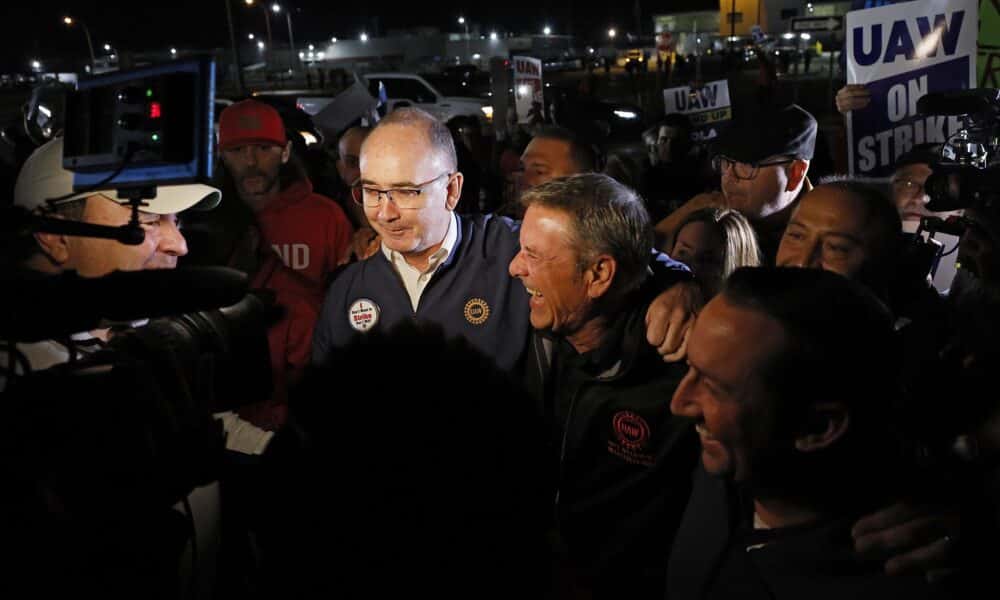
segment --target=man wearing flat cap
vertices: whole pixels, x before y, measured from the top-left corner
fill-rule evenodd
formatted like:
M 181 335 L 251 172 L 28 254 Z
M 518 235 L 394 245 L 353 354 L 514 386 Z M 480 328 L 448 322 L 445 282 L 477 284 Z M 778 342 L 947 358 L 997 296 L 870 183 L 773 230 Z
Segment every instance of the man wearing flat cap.
M 737 120 L 715 145 L 713 164 L 721 176 L 722 194 L 704 194 L 695 197 L 657 225 L 657 232 L 670 238 L 683 218 L 692 211 L 707 206 L 723 206 L 737 210 L 749 219 L 757 235 L 766 260 L 773 263 L 782 234 L 799 198 L 812 187 L 807 178 L 809 164 L 814 154 L 818 123 L 812 115 L 796 104 L 783 108 L 759 112 Z

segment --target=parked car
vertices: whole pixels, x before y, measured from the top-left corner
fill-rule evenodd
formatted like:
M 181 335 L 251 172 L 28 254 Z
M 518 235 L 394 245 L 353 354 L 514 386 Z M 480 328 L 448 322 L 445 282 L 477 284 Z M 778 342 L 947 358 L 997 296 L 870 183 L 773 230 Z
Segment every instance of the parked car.
M 384 100 L 385 111 L 389 112 L 402 106 L 415 106 L 425 110 L 447 124 L 457 120 L 474 121 L 485 127 L 491 123 L 493 115 L 493 109 L 490 103 L 480 98 L 459 96 L 447 96 L 442 93 L 423 77 L 412 73 L 387 72 L 383 73 L 372 73 L 364 75 L 372 95 Z
M 472 71 L 463 71 L 459 70 L 439 73 L 421 73 L 421 76 L 440 92 L 447 96 L 475 98 L 489 101 L 492 93 L 490 72 L 478 70 Z

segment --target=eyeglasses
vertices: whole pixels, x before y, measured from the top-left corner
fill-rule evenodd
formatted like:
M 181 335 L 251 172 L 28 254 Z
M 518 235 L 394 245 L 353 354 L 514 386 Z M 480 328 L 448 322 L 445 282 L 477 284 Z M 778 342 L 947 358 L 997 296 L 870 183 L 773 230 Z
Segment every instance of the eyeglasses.
M 788 164 L 795 161 L 791 158 L 768 161 L 754 164 L 743 163 L 721 155 L 713 157 L 712 164 L 713 168 L 717 173 L 722 174 L 729 168 L 736 179 L 747 180 L 752 180 L 757 176 L 761 167 L 765 167 Z
M 426 204 L 426 200 L 423 194 L 426 188 L 445 177 L 451 178 L 454 173 L 444 173 L 432 179 L 409 188 L 393 188 L 384 190 L 360 184 L 352 186 L 352 197 L 355 203 L 370 208 L 378 208 L 381 204 L 381 199 L 383 194 L 400 209 L 413 210 L 423 208 Z
M 901 178 L 892 181 L 891 183 L 894 193 L 910 198 L 918 197 L 924 195 L 924 186 L 920 183 L 909 179 Z

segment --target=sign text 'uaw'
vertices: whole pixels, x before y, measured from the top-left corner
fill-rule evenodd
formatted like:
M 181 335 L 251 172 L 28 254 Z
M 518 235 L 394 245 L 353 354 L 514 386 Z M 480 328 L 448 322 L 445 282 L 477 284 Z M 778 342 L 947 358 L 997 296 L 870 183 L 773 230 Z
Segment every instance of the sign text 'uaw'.
M 872 176 L 888 176 L 893 164 L 916 144 L 946 142 L 959 128 L 960 122 L 954 117 L 916 114 L 918 98 L 931 93 L 975 87 L 975 66 L 978 11 L 976 0 L 918 0 L 900 4 L 850 12 L 847 16 L 848 83 L 864 84 L 872 96 L 868 107 L 849 112 L 847 116 L 851 173 Z
M 699 87 L 684 86 L 664 89 L 665 114 L 682 113 L 689 117 L 693 126 L 692 138 L 696 140 L 708 140 L 718 136 L 731 119 L 732 115 L 728 84 L 728 80 L 716 80 Z

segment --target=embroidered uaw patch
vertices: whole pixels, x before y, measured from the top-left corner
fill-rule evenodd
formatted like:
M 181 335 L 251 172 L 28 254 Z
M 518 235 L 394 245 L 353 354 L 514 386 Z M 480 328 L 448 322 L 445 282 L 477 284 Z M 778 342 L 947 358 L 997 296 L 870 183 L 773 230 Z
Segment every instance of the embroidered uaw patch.
M 380 315 L 380 307 L 372 300 L 365 298 L 361 298 L 352 303 L 348 311 L 348 321 L 352 328 L 360 332 L 366 332 L 372 328 L 378 323 Z
M 486 301 L 480 298 L 470 298 L 464 307 L 464 315 L 468 322 L 474 325 L 482 325 L 489 318 L 490 312 L 490 308 Z
M 612 416 L 612 428 L 614 439 L 608 439 L 608 451 L 612 454 L 629 463 L 646 466 L 653 466 L 654 458 L 649 452 L 647 446 L 650 440 L 650 427 L 644 418 L 640 415 L 630 411 L 619 411 Z

